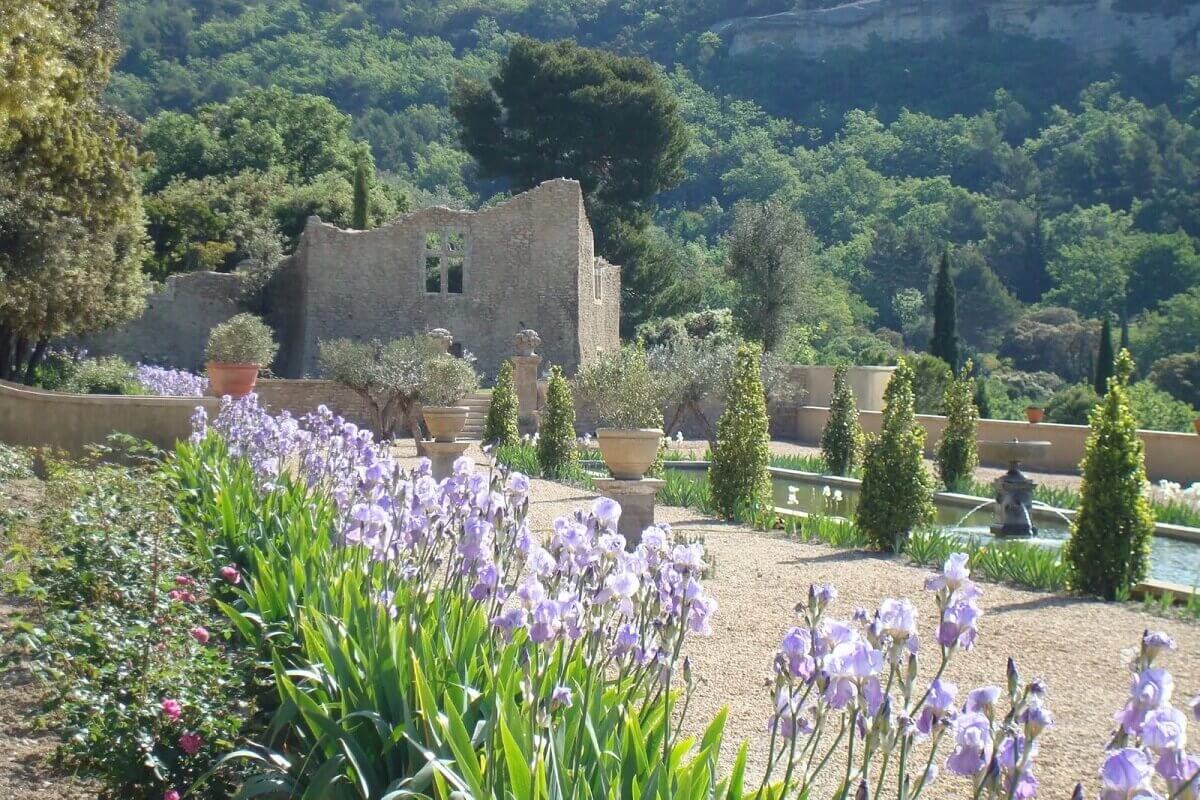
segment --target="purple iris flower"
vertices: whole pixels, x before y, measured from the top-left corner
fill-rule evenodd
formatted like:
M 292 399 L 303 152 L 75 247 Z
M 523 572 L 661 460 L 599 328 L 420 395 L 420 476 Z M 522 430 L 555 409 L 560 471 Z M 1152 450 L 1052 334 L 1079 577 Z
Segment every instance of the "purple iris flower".
M 1146 716 L 1152 710 L 1169 703 L 1174 687 L 1174 679 L 1168 671 L 1160 668 L 1149 668 L 1136 675 L 1131 685 L 1130 698 L 1123 710 L 1116 715 L 1115 719 L 1128 734 L 1139 734 Z
M 992 733 L 991 724 L 987 717 L 979 713 L 970 712 L 959 715 L 954 722 L 955 750 L 946 762 L 946 769 L 953 774 L 961 776 L 975 776 L 987 766 L 991 758 L 992 750 Z
M 991 712 L 1002 693 L 1000 688 L 995 686 L 987 686 L 975 689 L 968 693 L 964 708 L 965 711 L 987 714 Z
M 1183 713 L 1171 706 L 1164 706 L 1148 712 L 1143 722 L 1141 733 L 1143 744 L 1156 752 L 1182 750 L 1186 745 L 1186 737 L 1187 719 Z
M 621 514 L 621 507 L 619 503 L 611 498 L 603 497 L 599 497 L 592 503 L 592 512 L 594 516 L 610 528 L 616 528 Z
M 552 708 L 569 708 L 573 706 L 573 694 L 570 687 L 563 685 L 558 685 L 552 690 L 551 703 Z
M 916 724 L 919 732 L 926 735 L 930 734 L 935 724 L 948 718 L 954 706 L 957 693 L 957 688 L 953 683 L 945 682 L 938 678 L 930 684 L 926 700 Z
M 1100 770 L 1101 782 L 1100 800 L 1129 800 L 1134 797 L 1145 796 L 1144 792 L 1151 789 L 1150 782 L 1152 775 L 1152 768 L 1145 752 L 1135 748 L 1124 748 L 1109 752 Z
M 967 600 L 958 600 L 945 609 L 938 632 L 938 641 L 942 646 L 951 648 L 960 647 L 965 650 L 971 649 L 977 636 L 977 627 L 980 611 L 973 601 Z

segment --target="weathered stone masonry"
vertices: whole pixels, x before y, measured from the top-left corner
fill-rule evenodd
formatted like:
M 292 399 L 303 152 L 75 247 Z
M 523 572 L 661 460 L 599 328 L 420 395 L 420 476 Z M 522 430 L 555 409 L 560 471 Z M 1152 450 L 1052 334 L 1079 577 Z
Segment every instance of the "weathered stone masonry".
M 494 377 L 502 361 L 510 356 L 515 332 L 535 328 L 543 338 L 540 352 L 549 364 L 559 364 L 571 373 L 600 351 L 619 346 L 620 270 L 597 257 L 578 182 L 554 180 L 493 207 L 474 212 L 427 208 L 370 231 L 348 231 L 311 217 L 294 254 L 284 260 L 264 295 L 265 317 L 275 330 L 281 346 L 273 371 L 283 377 L 318 376 L 319 342 L 335 338 L 384 339 L 441 328 L 450 329 L 458 345 L 476 355 L 481 372 Z M 235 314 L 236 277 L 201 273 L 173 277 L 167 293 L 152 297 L 148 314 L 115 332 L 90 339 L 84 344 L 97 353 L 116 353 L 132 359 L 195 369 L 202 367 L 204 341 L 211 326 Z

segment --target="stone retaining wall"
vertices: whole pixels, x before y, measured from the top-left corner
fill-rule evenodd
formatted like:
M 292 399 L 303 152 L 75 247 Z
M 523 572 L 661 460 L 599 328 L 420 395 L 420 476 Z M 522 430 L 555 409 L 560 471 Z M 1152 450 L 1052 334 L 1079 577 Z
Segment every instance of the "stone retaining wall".
M 1045 423 L 1033 424 L 1015 421 L 986 419 L 980 421 L 977 433 L 979 439 L 999 441 L 1016 439 L 1050 441 L 1052 445 L 1045 456 L 1025 465 L 1035 471 L 1077 473 L 1090 430 L 1088 426 Z M 1148 477 L 1152 480 L 1164 479 L 1187 484 L 1200 480 L 1200 437 L 1193 434 L 1143 430 L 1138 432 L 1145 446 L 1145 458 Z M 796 413 L 797 442 L 818 444 L 830 410 L 825 407 L 803 406 Z M 946 417 L 931 415 L 917 415 L 917 421 L 927 430 L 926 453 L 932 455 L 945 427 Z M 864 430 L 870 433 L 879 433 L 883 413 L 872 411 L 860 411 L 860 421 Z M 992 463 L 987 466 L 1003 467 L 1007 464 Z

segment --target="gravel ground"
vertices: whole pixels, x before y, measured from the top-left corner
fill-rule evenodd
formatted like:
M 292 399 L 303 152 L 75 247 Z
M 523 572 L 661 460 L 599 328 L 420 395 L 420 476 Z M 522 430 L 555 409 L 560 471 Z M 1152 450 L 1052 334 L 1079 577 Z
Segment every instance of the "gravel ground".
M 773 654 L 784 631 L 794 623 L 794 605 L 805 597 L 809 583 L 833 583 L 841 593 L 831 613 L 847 619 L 857 607 L 873 608 L 885 597 L 909 597 L 919 608 L 923 633 L 928 637 L 936 611 L 932 596 L 922 590 L 926 570 L 868 553 L 804 544 L 703 518 L 689 509 L 660 508 L 658 518 L 678 528 L 702 534 L 718 571 L 706 584 L 720 604 L 711 638 L 694 638 L 688 648 L 698 676 L 686 727 L 697 733 L 722 707 L 728 707 L 726 760 L 731 759 L 742 739 L 750 742 L 750 773 L 761 777 L 769 741 L 765 721 L 772 705 L 766 688 Z M 1180 704 L 1200 692 L 1200 625 L 1153 616 L 1138 608 L 983 583 L 981 636 L 974 650 L 955 656 L 946 678 L 959 686 L 960 697 L 976 685 L 1004 685 L 1006 658 L 1012 654 L 1025 678 L 1039 677 L 1047 682 L 1056 723 L 1043 737 L 1036 772 L 1042 784 L 1041 797 L 1067 799 L 1078 780 L 1092 791 L 1105 744 L 1112 733 L 1113 714 L 1123 703 L 1130 683 L 1123 653 L 1136 646 L 1145 628 L 1168 631 L 1180 647 L 1164 661 L 1174 674 Z M 535 480 L 531 513 L 537 530 L 545 530 L 555 518 L 592 501 L 593 493 L 555 483 Z M 922 796 L 947 800 L 971 796 L 965 782 L 944 775 Z M 839 770 L 827 770 L 833 783 L 840 777 Z M 934 666 L 926 665 L 925 680 Z

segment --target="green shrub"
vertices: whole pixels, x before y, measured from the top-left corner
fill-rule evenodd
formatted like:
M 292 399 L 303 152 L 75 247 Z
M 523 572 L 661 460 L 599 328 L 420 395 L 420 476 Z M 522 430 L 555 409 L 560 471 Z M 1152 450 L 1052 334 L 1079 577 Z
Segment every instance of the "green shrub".
M 1149 381 L 1139 381 L 1128 387 L 1127 392 L 1129 404 L 1139 428 L 1150 430 L 1189 432 L 1193 431 L 1193 422 L 1197 417 L 1197 411 L 1190 404 L 1176 399 L 1166 392 L 1159 389 Z
M 575 391 L 580 403 L 590 414 L 598 427 L 635 429 L 644 428 L 663 428 L 662 406 L 665 398 L 664 388 L 650 367 L 646 351 L 639 346 L 625 345 L 618 349 L 603 353 L 594 362 L 580 370 L 574 381 Z
M 33 462 L 31 451 L 19 447 L 11 446 L 0 443 L 0 484 L 10 480 L 29 478 L 33 476 Z
M 1145 483 L 1144 446 L 1137 434 L 1137 425 L 1128 401 L 1128 381 L 1134 367 L 1128 351 L 1122 350 L 1117 359 L 1115 376 L 1103 401 L 1093 409 L 1090 419 L 1091 430 L 1081 466 L 1082 480 L 1079 508 L 1071 527 L 1071 536 L 1065 547 L 1066 560 L 1070 566 L 1073 586 L 1078 590 L 1110 599 L 1145 578 L 1148 571 L 1151 542 L 1154 532 L 1154 520 L 1143 492 Z
M 821 451 L 824 462 L 831 474 L 844 476 L 851 473 L 858 465 L 861 460 L 864 436 L 861 428 L 854 394 L 847 381 L 847 365 L 839 365 L 835 370 L 828 420 L 821 437 Z
M 867 443 L 860 499 L 856 514 L 856 523 L 878 549 L 897 552 L 902 550 L 908 534 L 915 528 L 932 520 L 934 513 L 932 499 L 933 485 L 922 459 L 926 431 L 914 421 L 913 372 L 906 359 L 901 360 L 884 393 L 885 406 L 880 437 L 871 436 Z
M 134 367 L 119 356 L 108 356 L 95 359 L 84 359 L 75 364 L 63 384 L 59 387 L 60 391 L 82 394 L 122 395 L 138 395 L 145 394 L 145 389 L 137 382 Z
M 1174 397 L 1195 407 L 1200 407 L 1200 352 L 1193 352 L 1174 355 L 1155 361 L 1150 371 L 1149 378 L 1154 384 Z
M 979 460 L 976 443 L 976 438 L 979 413 L 974 401 L 975 381 L 970 375 L 972 362 L 968 359 L 959 374 L 946 389 L 943 401 L 947 423 L 937 447 L 937 461 L 940 479 L 947 489 L 956 490 L 972 479 Z
M 712 499 L 715 511 L 725 518 L 735 518 L 745 511 L 770 507 L 771 489 L 767 468 L 769 461 L 769 424 L 763 387 L 760 375 L 760 349 L 755 345 L 743 345 L 738 351 L 726 406 L 718 422 L 716 446 L 709 471 Z
M 575 414 L 570 386 L 560 366 L 554 366 L 551 371 L 547 391 L 546 405 L 541 415 L 537 454 L 542 476 L 553 479 L 569 477 L 579 472 L 576 436 L 574 426 Z
M 496 447 L 515 445 L 519 439 L 519 403 L 515 389 L 512 362 L 506 359 L 501 366 L 491 397 L 489 408 L 482 435 L 483 441 Z
M 423 373 L 418 392 L 420 402 L 426 406 L 455 406 L 479 388 L 479 377 L 470 361 L 445 354 L 438 353 L 424 363 Z
M 914 397 L 914 411 L 919 414 L 943 414 L 942 402 L 947 387 L 952 381 L 954 376 L 946 362 L 939 358 L 928 354 L 917 354 L 904 357 L 909 364 L 913 378 L 912 389 Z
M 216 326 L 210 331 L 206 348 L 206 359 L 211 362 L 268 365 L 273 359 L 278 349 L 271 330 L 261 319 L 251 313 L 241 313 Z
M 1087 424 L 1090 412 L 1100 400 L 1093 387 L 1087 384 L 1079 383 L 1067 387 L 1054 394 L 1045 408 L 1045 421 L 1053 423 L 1081 425 Z
M 448 358 L 428 336 L 416 335 L 385 342 L 375 340 L 364 342 L 342 339 L 320 342 L 319 363 L 322 374 L 357 393 L 371 411 L 374 433 L 383 438 L 392 436 L 402 421 L 416 441 L 424 437 L 418 412 L 426 386 L 426 366 L 435 360 Z

